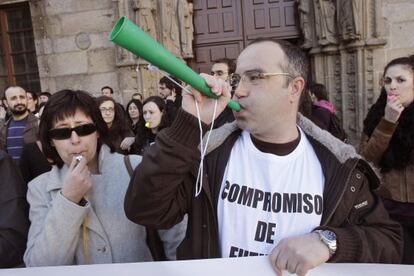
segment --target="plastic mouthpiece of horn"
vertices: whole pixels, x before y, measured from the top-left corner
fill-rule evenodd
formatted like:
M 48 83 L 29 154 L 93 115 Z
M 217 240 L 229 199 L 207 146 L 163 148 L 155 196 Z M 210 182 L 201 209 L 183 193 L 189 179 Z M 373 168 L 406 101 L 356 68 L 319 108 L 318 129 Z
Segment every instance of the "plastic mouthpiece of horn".
M 217 95 L 211 92 L 210 88 L 206 84 L 205 80 L 156 41 L 152 37 L 146 33 L 138 26 L 123 16 L 116 23 L 109 35 L 109 40 L 151 63 L 161 69 L 178 78 L 193 87 L 207 96 L 213 98 L 217 98 Z M 240 104 L 233 100 L 230 100 L 227 105 L 230 108 L 236 111 L 240 111 Z

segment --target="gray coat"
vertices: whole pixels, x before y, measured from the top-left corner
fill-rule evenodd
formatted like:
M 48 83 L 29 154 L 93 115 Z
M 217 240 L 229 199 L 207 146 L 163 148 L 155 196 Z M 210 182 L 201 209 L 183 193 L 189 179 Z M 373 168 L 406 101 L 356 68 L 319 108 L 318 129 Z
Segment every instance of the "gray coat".
M 87 196 L 88 203 L 83 207 L 66 199 L 61 193 L 62 184 L 68 168 L 65 164 L 60 170 L 57 166 L 53 166 L 52 170 L 37 177 L 29 183 L 27 198 L 30 205 L 30 211 L 29 216 L 31 223 L 26 251 L 24 255 L 24 261 L 27 266 L 38 266 L 109 263 L 151 261 L 152 257 L 146 243 L 146 233 L 145 228 L 128 220 L 125 215 L 123 205 L 124 198 L 130 177 L 124 163 L 123 155 L 109 152 L 109 148 L 103 145 L 99 154 L 99 170 L 101 174 L 92 176 L 93 185 Z M 89 252 L 89 263 L 86 257 L 85 259 L 82 234 L 82 223 L 86 215 L 88 219 L 87 228 L 87 236 Z M 131 163 L 134 168 L 142 159 L 138 156 L 130 156 Z

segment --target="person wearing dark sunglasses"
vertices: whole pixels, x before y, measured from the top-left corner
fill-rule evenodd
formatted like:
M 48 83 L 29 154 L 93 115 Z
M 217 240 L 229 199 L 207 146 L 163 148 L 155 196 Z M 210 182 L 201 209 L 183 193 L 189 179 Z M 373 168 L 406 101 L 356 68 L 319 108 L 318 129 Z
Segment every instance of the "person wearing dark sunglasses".
M 44 153 L 53 163 L 52 170 L 37 177 L 29 183 L 27 196 L 30 207 L 29 217 L 31 221 L 24 261 L 27 266 L 61 265 L 153 261 L 150 248 L 147 244 L 147 232 L 144 227 L 130 222 L 126 217 L 123 210 L 123 201 L 130 177 L 127 167 L 135 168 L 142 158 L 138 156 L 129 156 L 127 160 L 123 155 L 116 153 L 109 137 L 107 125 L 104 121 L 94 99 L 85 91 L 62 90 L 52 95 L 45 107 L 39 129 L 40 140 Z

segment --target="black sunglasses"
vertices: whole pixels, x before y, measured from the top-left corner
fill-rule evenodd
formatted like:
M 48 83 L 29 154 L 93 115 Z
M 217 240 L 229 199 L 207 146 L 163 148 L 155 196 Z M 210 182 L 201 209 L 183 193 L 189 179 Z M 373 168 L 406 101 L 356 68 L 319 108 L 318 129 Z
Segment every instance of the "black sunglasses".
M 49 130 L 49 135 L 51 139 L 60 140 L 68 139 L 72 136 L 72 131 L 75 131 L 78 136 L 85 136 L 89 135 L 93 133 L 97 130 L 96 126 L 92 123 L 88 123 L 90 124 L 85 124 L 72 128 L 57 128 Z

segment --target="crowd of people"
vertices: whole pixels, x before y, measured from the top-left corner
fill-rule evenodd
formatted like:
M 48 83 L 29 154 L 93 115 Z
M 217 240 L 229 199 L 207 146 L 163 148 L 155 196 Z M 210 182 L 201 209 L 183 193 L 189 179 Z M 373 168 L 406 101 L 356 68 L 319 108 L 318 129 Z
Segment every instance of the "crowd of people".
M 125 107 L 114 99 L 114 90 L 108 86 L 101 87 L 101 96 L 96 98 L 86 91 L 68 89 L 55 92 L 36 94 L 14 85 L 5 90 L 0 109 L 0 261 L 0 267 L 68 265 L 268 255 L 273 268 L 279 275 L 284 270 L 300 275 L 325 262 L 361 262 L 414 264 L 414 184 L 412 175 L 414 171 L 414 57 L 404 57 L 391 60 L 384 69 L 380 96 L 366 116 L 360 145 L 356 149 L 350 145 L 325 87 L 309 80 L 309 65 L 305 54 L 291 43 L 266 39 L 254 41 L 241 52 L 236 64 L 230 59 L 216 60 L 209 74 L 201 74 L 217 99 L 208 98 L 170 75 L 159 79 L 158 94 L 143 98 L 142 93 L 135 93 Z M 241 108 L 237 113 L 226 106 L 231 97 L 238 102 Z

